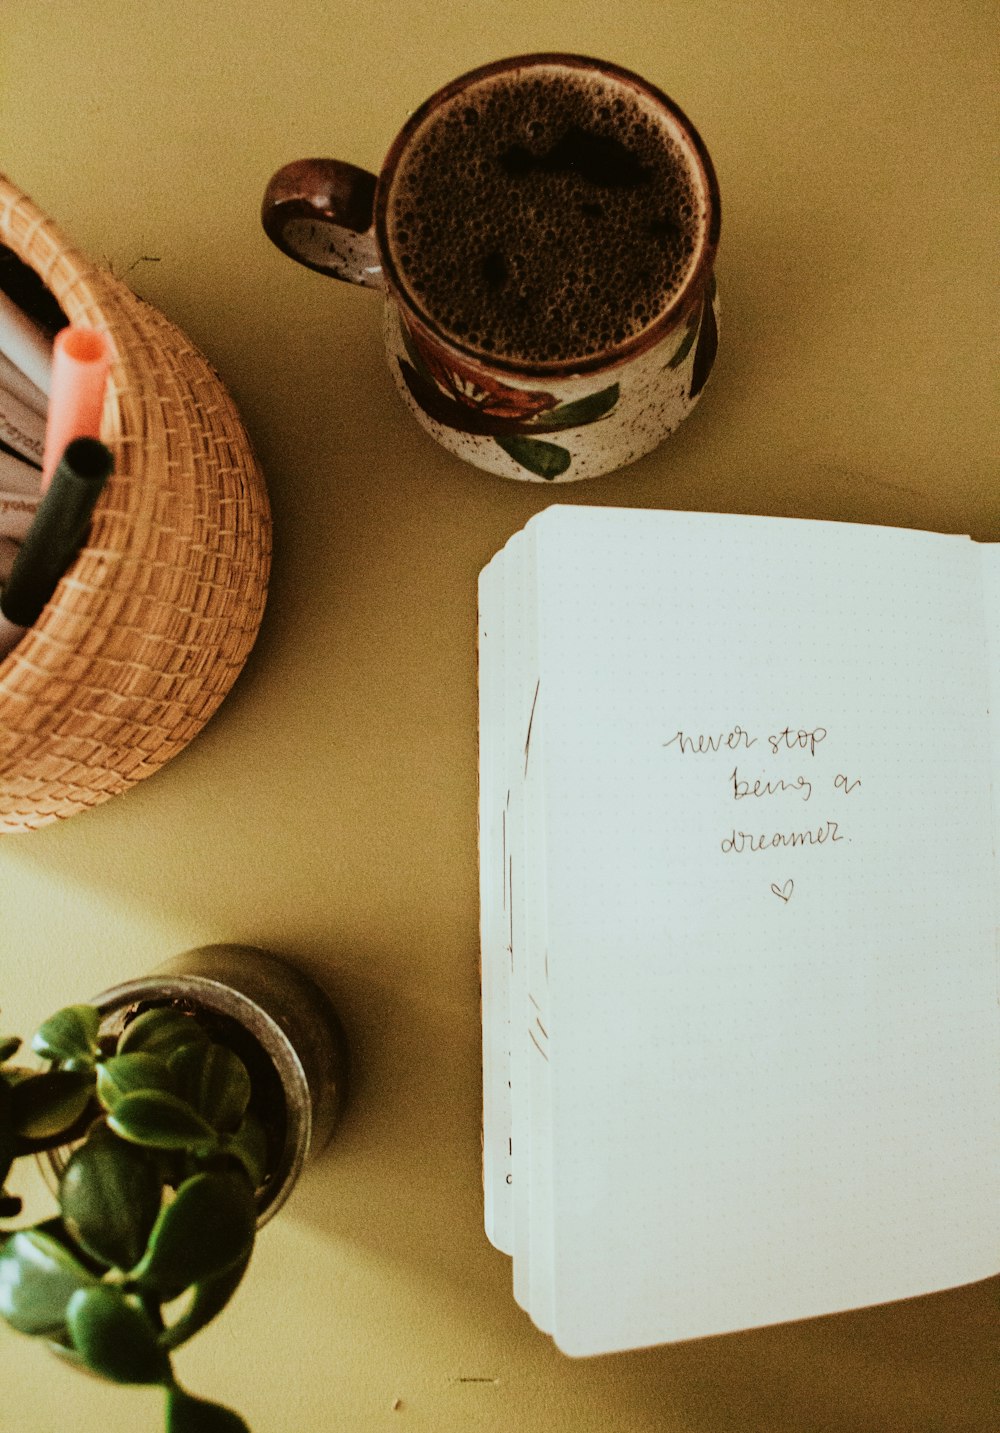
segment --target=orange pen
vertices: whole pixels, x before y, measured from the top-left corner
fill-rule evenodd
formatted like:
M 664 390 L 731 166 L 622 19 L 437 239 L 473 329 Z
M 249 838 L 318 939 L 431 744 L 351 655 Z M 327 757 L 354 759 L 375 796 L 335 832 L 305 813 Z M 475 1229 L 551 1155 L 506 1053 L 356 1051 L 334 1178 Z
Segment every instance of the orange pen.
M 78 437 L 99 438 L 101 417 L 111 354 L 110 342 L 105 334 L 97 330 L 71 325 L 56 334 L 53 346 L 52 372 L 42 465 L 41 492 L 45 491 L 69 442 Z

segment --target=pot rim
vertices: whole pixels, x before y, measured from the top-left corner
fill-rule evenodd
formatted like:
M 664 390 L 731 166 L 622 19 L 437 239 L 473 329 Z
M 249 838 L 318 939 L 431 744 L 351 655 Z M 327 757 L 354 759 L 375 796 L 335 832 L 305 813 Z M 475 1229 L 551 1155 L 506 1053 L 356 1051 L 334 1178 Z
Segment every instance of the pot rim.
M 116 1016 L 138 1005 L 165 1004 L 181 1000 L 209 1014 L 222 1016 L 239 1025 L 256 1043 L 277 1074 L 284 1101 L 284 1136 L 278 1161 L 263 1186 L 255 1194 L 258 1229 L 270 1220 L 286 1202 L 309 1156 L 313 1133 L 312 1105 L 305 1071 L 294 1046 L 278 1022 L 251 997 L 220 980 L 202 975 L 152 974 L 127 980 L 94 995 L 89 1002 L 101 1012 L 103 1028 Z M 57 1180 L 65 1165 L 65 1156 L 62 1148 L 45 1152 L 42 1160 Z
M 258 1228 L 269 1220 L 287 1200 L 305 1164 L 312 1140 L 312 1110 L 309 1090 L 304 1069 L 293 1044 L 278 1022 L 252 998 L 221 980 L 198 974 L 152 974 L 120 983 L 100 993 L 93 1002 L 107 1017 L 140 1002 L 188 1000 L 198 1008 L 236 1021 L 254 1039 L 271 1062 L 280 1082 L 285 1104 L 285 1130 L 282 1150 L 276 1168 L 256 1195 Z

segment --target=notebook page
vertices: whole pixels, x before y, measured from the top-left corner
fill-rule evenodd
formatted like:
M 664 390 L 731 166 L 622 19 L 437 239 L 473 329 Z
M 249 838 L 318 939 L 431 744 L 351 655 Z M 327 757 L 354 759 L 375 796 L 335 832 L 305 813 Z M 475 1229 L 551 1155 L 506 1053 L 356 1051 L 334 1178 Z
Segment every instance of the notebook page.
M 533 519 L 538 548 L 540 697 L 547 729 L 545 781 L 555 1338 L 568 1353 L 607 1351 L 785 1320 L 914 1295 L 996 1272 L 1000 1100 L 995 1085 L 1000 1046 L 993 964 L 993 882 L 983 624 L 976 548 L 963 538 L 805 521 L 555 507 Z
M 544 765 L 545 719 L 538 662 L 537 581 L 533 533 L 529 525 L 525 538 L 523 565 L 525 619 L 523 661 L 531 702 L 525 731 L 522 792 L 524 868 L 530 874 L 524 886 L 524 967 L 526 987 L 525 1029 L 516 1036 L 523 1041 L 531 1123 L 524 1134 L 530 1215 L 530 1256 L 527 1306 L 538 1327 L 550 1332 L 553 1325 L 553 1256 L 551 1184 L 551 1102 L 549 1074 L 546 903 L 546 873 L 544 847 Z
M 505 580 L 504 587 L 507 658 L 505 669 L 505 789 L 510 1027 L 509 1077 L 510 1081 L 513 1290 L 516 1302 L 530 1313 L 530 1270 L 532 1234 L 528 1153 L 531 1112 L 525 1013 L 528 997 L 525 957 L 526 889 L 531 877 L 523 855 L 523 806 L 524 746 L 530 714 L 530 675 L 526 670 L 524 653 L 527 616 L 524 599 L 524 533 L 515 534 L 504 549 Z
M 507 871 L 505 829 L 505 713 L 503 569 L 500 555 L 480 573 L 478 614 L 479 758 L 480 933 L 483 1058 L 483 1169 L 485 1230 L 492 1243 L 504 1253 L 512 1250 L 512 1219 L 510 1189 L 509 958 L 507 947 Z
M 988 691 L 992 756 L 993 790 L 994 850 L 998 871 L 1000 871 L 1000 543 L 980 545 L 979 549 L 983 578 L 983 597 L 986 631 Z M 997 910 L 998 948 L 1000 948 L 1000 878 L 997 882 Z M 998 996 L 1000 996 L 1000 969 L 998 969 Z

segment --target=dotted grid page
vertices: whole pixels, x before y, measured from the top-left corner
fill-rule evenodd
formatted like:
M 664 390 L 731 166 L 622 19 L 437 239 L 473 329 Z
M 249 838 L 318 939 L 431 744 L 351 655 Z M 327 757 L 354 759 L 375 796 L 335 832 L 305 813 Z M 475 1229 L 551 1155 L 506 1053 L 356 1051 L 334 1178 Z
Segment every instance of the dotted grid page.
M 930 1292 L 996 1273 L 1000 1135 L 990 760 L 980 559 L 969 540 L 932 534 L 785 519 L 552 507 L 529 522 L 537 549 L 539 712 L 544 712 L 544 788 L 554 1336 L 565 1352 L 586 1355 L 771 1323 Z
M 487 1236 L 501 1252 L 513 1252 L 510 1173 L 509 988 L 505 783 L 505 651 L 502 554 L 495 557 L 480 574 L 478 611 L 479 755 L 479 812 L 481 983 L 483 1059 L 483 1156 L 484 1222 Z

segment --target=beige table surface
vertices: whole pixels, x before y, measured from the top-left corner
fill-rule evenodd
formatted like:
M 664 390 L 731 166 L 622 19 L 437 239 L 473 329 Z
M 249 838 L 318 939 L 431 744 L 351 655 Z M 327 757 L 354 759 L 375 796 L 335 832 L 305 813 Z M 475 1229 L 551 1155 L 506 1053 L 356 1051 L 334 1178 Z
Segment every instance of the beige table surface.
M 583 1362 L 564 1359 L 513 1304 L 509 1265 L 484 1239 L 480 1180 L 475 595 L 478 569 L 528 517 L 551 501 L 782 514 L 931 528 L 999 540 L 993 270 L 996 9 L 976 0 L 630 0 L 630 4 L 347 0 L 4 1 L 0 8 L 0 164 L 88 253 L 103 259 L 192 335 L 232 389 L 265 470 L 274 511 L 275 558 L 268 610 L 252 659 L 218 715 L 180 757 L 128 794 L 54 828 L 0 839 L 0 994 L 5 1026 L 27 1032 L 45 1015 L 194 944 L 230 938 L 274 947 L 320 978 L 341 1006 L 357 1062 L 354 1101 L 337 1143 L 308 1170 L 286 1211 L 263 1234 L 250 1278 L 226 1317 L 179 1356 L 181 1377 L 242 1409 L 257 1433 L 514 1430 L 537 1433 L 985 1433 L 996 1388 L 997 1282 L 810 1322 Z M 636 68 L 679 100 L 716 158 L 723 198 L 723 341 L 712 385 L 680 433 L 629 471 L 558 491 L 479 474 L 438 449 L 405 414 L 383 363 L 376 297 L 294 267 L 264 240 L 257 218 L 262 187 L 278 164 L 308 154 L 334 154 L 374 169 L 406 114 L 439 84 L 477 63 L 535 49 L 576 49 Z M 0 1330 L 1 1433 L 92 1433 L 160 1427 L 159 1394 L 115 1389 L 64 1370 L 25 1340 Z

